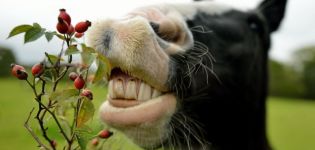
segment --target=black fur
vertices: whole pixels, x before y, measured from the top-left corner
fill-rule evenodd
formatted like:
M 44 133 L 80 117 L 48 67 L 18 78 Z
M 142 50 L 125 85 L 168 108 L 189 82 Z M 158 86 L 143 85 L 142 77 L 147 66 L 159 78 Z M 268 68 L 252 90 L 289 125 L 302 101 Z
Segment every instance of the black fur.
M 179 111 L 173 117 L 171 124 L 173 127 L 173 136 L 178 138 L 180 145 L 188 145 L 186 136 L 190 136 L 192 148 L 201 148 L 203 142 L 208 146 L 204 149 L 233 150 L 265 150 L 270 149 L 266 135 L 266 103 L 268 75 L 267 67 L 268 51 L 270 44 L 270 33 L 277 29 L 284 15 L 286 0 L 265 0 L 258 9 L 246 13 L 235 10 L 230 11 L 220 15 L 210 15 L 199 11 L 196 16 L 191 20 L 187 20 L 187 24 L 192 31 L 195 42 L 195 47 L 183 53 L 171 56 L 172 63 L 170 68 L 169 85 L 174 92 L 177 93 L 179 103 Z

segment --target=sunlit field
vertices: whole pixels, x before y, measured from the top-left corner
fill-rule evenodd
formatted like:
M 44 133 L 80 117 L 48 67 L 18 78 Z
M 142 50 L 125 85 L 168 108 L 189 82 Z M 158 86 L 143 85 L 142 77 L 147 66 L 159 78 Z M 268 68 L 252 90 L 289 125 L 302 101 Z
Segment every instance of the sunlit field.
M 268 127 L 269 140 L 271 141 L 272 145 L 275 150 L 315 150 L 315 101 L 309 101 L 293 99 L 275 98 L 270 98 L 268 104 L 268 123 L 269 129 Z
M 268 102 L 268 134 L 270 142 L 275 150 L 315 150 L 315 101 L 306 101 L 293 99 L 275 98 L 270 98 Z M 33 99 L 32 91 L 27 87 L 23 81 L 19 81 L 12 78 L 1 78 L 0 83 L 0 150 L 31 150 L 38 149 L 36 144 L 29 133 L 25 129 L 23 126 L 24 122 L 27 117 L 29 112 L 36 104 Z M 111 150 L 127 149 L 130 150 L 141 150 L 138 148 L 123 136 L 119 134 L 116 134 L 104 143 L 104 149 Z M 100 87 L 96 86 L 92 88 L 94 95 L 94 103 L 97 108 L 104 99 L 107 91 L 105 87 Z M 100 123 L 98 119 L 98 114 L 96 111 L 93 121 L 94 128 L 100 128 Z M 70 82 L 68 83 L 64 83 L 63 86 L 73 86 Z M 52 136 L 56 138 L 59 143 L 61 138 L 56 135 Z M 31 125 L 36 128 L 35 119 Z M 51 126 L 50 130 L 53 131 L 57 129 Z M 62 149 L 62 147 L 58 147 L 58 149 Z

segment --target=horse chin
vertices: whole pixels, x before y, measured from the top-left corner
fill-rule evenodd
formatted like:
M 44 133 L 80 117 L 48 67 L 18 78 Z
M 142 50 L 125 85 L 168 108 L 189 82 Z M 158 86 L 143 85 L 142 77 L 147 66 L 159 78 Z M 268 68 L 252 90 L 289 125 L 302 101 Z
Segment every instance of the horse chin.
M 172 116 L 175 112 L 176 106 L 176 97 L 172 94 L 168 93 L 146 101 L 144 102 L 140 102 L 135 105 L 131 104 L 132 103 L 136 103 L 129 100 L 115 100 L 109 99 L 103 103 L 100 109 L 100 113 L 101 119 L 105 122 L 110 126 L 119 130 L 129 137 L 133 142 L 142 147 L 147 148 L 154 147 L 158 146 L 166 140 L 170 132 L 168 126 Z M 131 103 L 129 107 L 125 107 L 129 104 L 124 104 L 124 107 L 120 107 L 122 104 L 116 104 L 117 101 L 121 101 L 118 103 Z

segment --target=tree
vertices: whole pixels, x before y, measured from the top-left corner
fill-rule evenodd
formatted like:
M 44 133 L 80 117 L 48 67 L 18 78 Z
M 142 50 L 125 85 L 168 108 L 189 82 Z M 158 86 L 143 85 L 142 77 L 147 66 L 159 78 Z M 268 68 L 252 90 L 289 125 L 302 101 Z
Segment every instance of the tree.
M 296 51 L 294 54 L 293 59 L 294 57 L 294 62 L 295 68 L 301 72 L 302 77 L 302 81 L 305 87 L 305 97 L 308 98 L 315 99 L 315 46 L 308 46 L 297 50 Z
M 4 47 L 0 47 L 0 69 L 1 67 L 0 72 L 0 77 L 5 77 L 10 76 L 10 64 L 15 62 L 15 57 L 10 49 Z
M 292 66 L 283 64 L 283 63 L 275 61 L 276 60 L 269 60 L 269 70 L 270 74 L 269 79 L 269 94 L 273 96 L 290 97 L 292 97 L 299 98 L 304 96 L 304 86 L 302 82 L 300 81 L 302 80 L 300 75 L 299 72 L 295 71 Z

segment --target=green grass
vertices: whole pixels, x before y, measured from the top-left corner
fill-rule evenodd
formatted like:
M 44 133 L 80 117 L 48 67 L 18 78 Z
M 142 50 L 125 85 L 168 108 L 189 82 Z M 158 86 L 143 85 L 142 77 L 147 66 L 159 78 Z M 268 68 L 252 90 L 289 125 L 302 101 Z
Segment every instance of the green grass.
M 315 150 L 315 101 L 309 101 L 293 99 L 274 98 L 270 98 L 270 100 L 268 103 L 268 130 L 269 138 L 275 150 Z
M 268 133 L 269 139 L 275 149 L 276 150 L 311 150 L 315 149 L 315 101 L 306 101 L 293 99 L 275 98 L 271 98 L 268 102 Z M 10 78 L 0 79 L 0 150 L 32 150 L 36 149 L 36 143 L 25 129 L 23 124 L 29 112 L 33 106 L 36 106 L 31 90 L 26 86 L 25 82 Z M 106 147 L 112 150 L 126 149 L 131 150 L 141 150 L 123 136 L 119 134 L 110 138 L 108 142 L 106 142 Z M 106 88 L 102 87 L 93 87 L 92 89 L 94 93 L 94 103 L 98 109 L 98 107 L 104 99 L 106 94 Z M 94 119 L 94 123 L 99 124 L 97 113 Z M 73 85 L 69 83 L 67 84 L 63 84 L 63 86 L 69 87 Z M 37 125 L 34 120 L 32 126 Z M 49 130 L 56 130 L 54 126 Z M 36 128 L 34 132 L 39 132 Z M 61 138 L 57 138 L 58 141 Z
M 0 89 L 1 93 L 0 100 L 0 141 L 1 149 L 6 150 L 30 149 L 32 147 L 36 147 L 35 143 L 31 137 L 23 127 L 23 122 L 26 118 L 29 111 L 34 103 L 33 103 L 31 98 L 32 96 L 31 90 L 22 87 L 23 83 L 21 82 L 14 81 L 11 79 L 0 79 Z
M 27 86 L 25 81 L 22 81 L 11 78 L 0 78 L 0 140 L 0 150 L 32 150 L 36 149 L 37 144 L 36 143 L 28 132 L 23 125 L 29 113 L 32 108 L 37 106 L 33 97 L 33 94 L 30 88 Z M 125 137 L 118 133 L 118 136 L 113 136 L 113 138 L 110 138 L 108 142 L 104 142 L 106 147 L 110 147 L 114 150 L 123 149 L 128 146 L 128 150 L 139 150 L 139 148 L 132 143 Z M 92 124 L 97 127 L 101 125 L 97 111 L 98 107 L 103 101 L 106 97 L 107 90 L 105 87 L 93 86 L 92 89 L 94 96 L 93 102 L 96 108 L 95 116 L 94 116 Z M 55 137 L 58 143 L 62 142 L 62 139 L 57 130 L 57 126 L 50 126 L 49 130 L 50 137 Z M 40 133 L 40 130 L 38 129 L 36 120 L 31 118 L 31 125 L 36 133 Z M 67 87 L 73 87 L 72 83 L 63 83 L 62 86 Z

